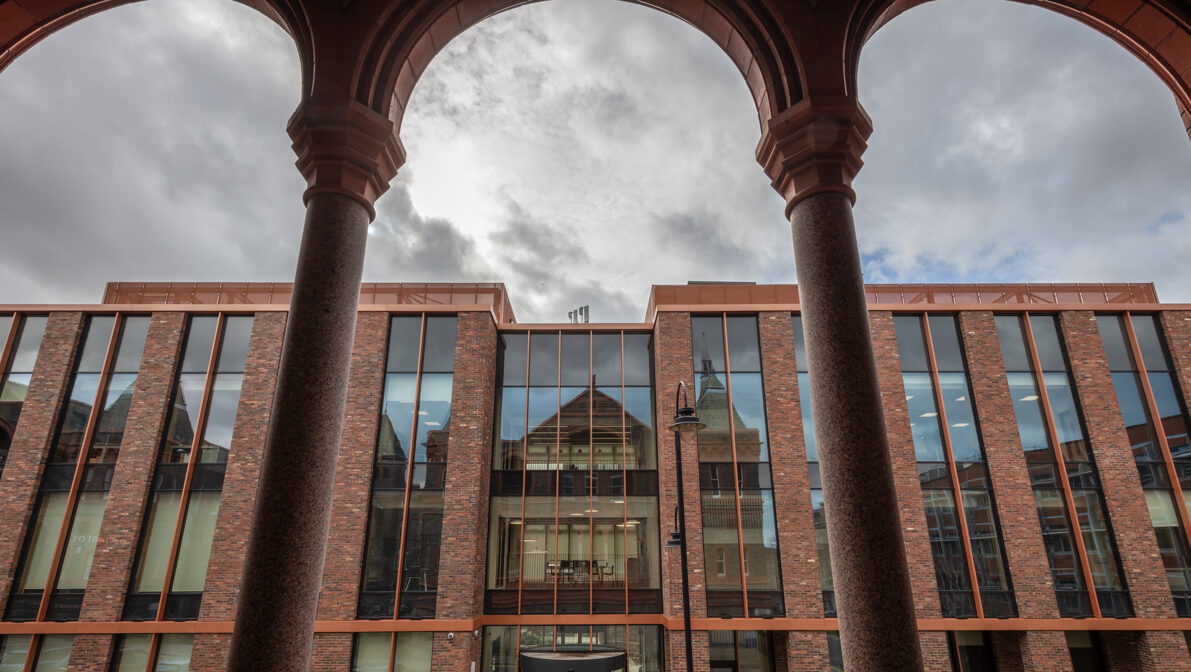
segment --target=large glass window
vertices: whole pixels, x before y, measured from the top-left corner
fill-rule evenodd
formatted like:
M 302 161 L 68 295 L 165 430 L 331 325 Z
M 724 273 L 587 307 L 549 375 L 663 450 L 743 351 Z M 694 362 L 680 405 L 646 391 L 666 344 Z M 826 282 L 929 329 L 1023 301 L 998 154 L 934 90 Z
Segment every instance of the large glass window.
M 10 635 L 0 637 L 0 672 L 22 672 L 27 669 L 36 672 L 66 672 L 69 661 L 73 639 L 73 635 L 50 635 L 36 636 Z
M 354 638 L 351 672 L 430 672 L 433 640 L 433 632 L 404 632 L 390 633 L 378 632 L 376 633 L 357 633 Z
M 708 632 L 709 640 L 709 657 L 710 669 L 714 672 L 773 672 L 775 668 L 774 649 L 771 632 L 765 631 L 719 631 L 713 630 Z
M 443 509 L 443 488 L 449 441 L 457 317 L 413 315 L 392 317 L 391 323 L 366 546 L 358 611 L 359 618 L 431 618 L 435 615 Z
M 1030 474 L 1037 509 L 1061 616 L 1075 617 L 1130 616 L 1132 611 L 1104 508 L 1096 467 L 1085 435 L 1057 319 L 1050 315 L 999 315 L 995 319 L 1020 436 Z M 1092 604 L 1086 586 L 1091 580 L 1098 600 Z
M 194 636 L 187 634 L 168 634 L 156 636 L 145 634 L 123 635 L 118 639 L 114 656 L 112 672 L 187 672 L 189 668 Z
M 834 596 L 834 588 L 828 543 L 823 492 L 821 485 L 818 450 L 813 418 L 813 410 L 802 320 L 800 315 L 794 314 L 792 321 L 801 420 L 808 465 L 809 482 L 817 552 L 817 557 L 825 616 L 833 618 L 837 615 Z
M 624 651 L 628 670 L 635 672 L 661 672 L 665 669 L 663 652 L 662 629 L 656 626 L 624 625 L 569 625 L 565 626 L 485 626 L 480 672 L 514 672 L 519 669 L 519 657 L 521 653 L 564 651 L 574 652 L 587 650 Z
M 1009 617 L 1017 613 L 1005 563 L 993 496 L 977 425 L 957 321 L 954 315 L 897 315 L 894 319 L 905 392 L 936 573 L 942 614 L 951 617 Z
M 704 553 L 708 615 L 714 617 L 767 617 L 784 615 L 777 533 L 773 500 L 757 317 L 716 315 L 691 317 L 696 413 L 708 427 L 698 433 Z
M 1118 402 L 1142 485 L 1145 490 L 1151 519 L 1178 614 L 1183 617 L 1191 617 L 1191 561 L 1188 554 L 1187 491 L 1191 486 L 1191 455 L 1188 444 L 1186 407 L 1177 390 L 1156 317 L 1149 315 L 1097 315 L 1097 324 L 1109 365 Z
M 198 315 L 190 317 L 181 359 L 175 379 L 172 401 L 162 441 L 128 596 L 124 608 L 125 620 L 190 620 L 198 618 L 221 497 L 224 474 L 230 448 L 254 317 L 243 315 Z M 153 641 L 152 647 L 164 646 L 163 642 Z
M 90 571 L 109 488 L 132 399 L 150 318 L 144 317 L 93 316 L 89 319 L 71 379 L 67 401 L 58 420 L 58 427 L 40 487 L 39 497 L 5 616 L 9 620 L 44 620 L 65 621 L 77 619 Z
M 43 316 L 17 316 L 5 315 L 0 317 L 0 474 L 4 467 L 31 379 L 34 366 L 46 325 L 47 318 Z
M 542 331 L 501 334 L 491 495 L 486 604 L 486 613 L 656 613 L 661 611 L 659 532 L 650 334 L 614 331 Z

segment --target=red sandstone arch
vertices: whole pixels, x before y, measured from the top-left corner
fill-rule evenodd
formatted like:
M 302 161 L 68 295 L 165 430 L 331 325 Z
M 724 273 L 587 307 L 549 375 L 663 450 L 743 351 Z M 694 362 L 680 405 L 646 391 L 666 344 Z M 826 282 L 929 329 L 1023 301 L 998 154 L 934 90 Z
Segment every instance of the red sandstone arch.
M 1152 69 L 1172 91 L 1177 101 L 1185 127 L 1191 135 L 1191 6 L 1177 0 L 1016 0 L 1065 15 L 1093 28 L 1120 44 Z M 857 69 L 861 50 L 868 39 L 896 16 L 930 0 L 860 0 L 851 19 L 846 48 L 848 64 L 849 90 L 855 90 Z

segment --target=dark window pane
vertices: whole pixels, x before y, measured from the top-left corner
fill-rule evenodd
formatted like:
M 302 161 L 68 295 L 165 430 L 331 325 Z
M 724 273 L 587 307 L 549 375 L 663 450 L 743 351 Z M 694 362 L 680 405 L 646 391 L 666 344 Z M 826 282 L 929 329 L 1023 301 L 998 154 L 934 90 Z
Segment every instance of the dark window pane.
M 1135 459 L 1159 461 L 1163 459 L 1153 427 L 1150 421 L 1148 411 L 1143 400 L 1138 374 L 1129 372 L 1117 372 L 1112 374 L 1115 392 Z
M 656 468 L 653 412 L 654 412 L 652 388 L 646 387 L 625 387 L 624 396 L 626 456 L 626 469 L 651 469 Z
M 649 385 L 653 382 L 651 376 L 652 368 L 652 334 L 635 333 L 637 334 L 624 334 L 624 385 Z
M 920 316 L 914 315 L 896 315 L 894 318 L 895 330 L 902 371 L 929 371 Z
M 1029 319 L 1042 371 L 1067 371 L 1067 364 L 1063 352 L 1056 317 L 1051 315 L 1032 315 Z
M 97 397 L 100 374 L 81 373 L 76 375 L 68 398 L 66 407 L 62 412 L 58 438 L 50 462 L 68 462 L 77 457 L 83 438 L 88 419 Z
M 208 409 L 204 435 L 200 447 L 199 461 L 205 463 L 226 463 L 231 444 L 242 384 L 242 374 L 218 374 L 214 379 L 208 402 Z
M 399 316 L 392 318 L 388 349 L 388 357 L 386 369 L 389 372 L 416 372 L 418 363 L 418 356 L 420 344 L 421 318 L 416 316 Z
M 501 334 L 502 382 L 504 386 L 518 386 L 526 384 L 526 362 L 528 338 L 528 334 Z
M 1155 316 L 1149 315 L 1132 315 L 1131 320 L 1137 342 L 1147 371 L 1161 371 L 1169 369 L 1165 352 L 1157 325 Z
M 1123 586 L 1119 569 L 1116 563 L 1114 546 L 1108 529 L 1107 520 L 1101 504 L 1099 492 L 1092 490 L 1076 490 L 1072 494 L 1086 552 L 1096 589 L 1121 590 Z
M 407 618 L 424 618 L 433 616 L 437 586 L 439 563 L 439 550 L 442 538 L 443 494 L 437 491 L 418 491 L 411 494 L 399 606 L 400 616 Z
M 494 468 L 520 470 L 522 462 L 523 443 L 526 433 L 525 417 L 527 391 L 522 387 L 504 388 L 497 400 L 498 406 L 496 414 L 498 423 L 496 435 L 496 453 L 493 460 Z
M 590 349 L 590 335 L 586 333 L 563 333 L 561 337 L 561 384 L 565 386 L 587 386 L 591 384 L 589 371 L 591 354 Z M 611 380 L 608 384 L 616 384 Z
M 143 353 L 150 320 L 148 316 L 127 317 L 123 322 L 122 331 L 113 370 L 117 372 L 130 373 L 136 373 L 139 369 Z
M 996 315 L 995 322 L 1006 370 L 1011 371 L 1031 371 L 1030 361 L 1022 331 L 1019 317 L 1015 315 Z
M 778 549 L 778 543 L 773 492 L 768 490 L 741 490 L 740 500 L 746 579 L 749 590 L 780 591 L 782 586 Z
M 530 340 L 530 385 L 540 385 L 557 386 L 559 373 L 559 334 L 546 332 L 532 334 Z
M 736 505 L 733 488 L 729 485 L 724 491 L 703 491 L 702 496 L 703 547 L 706 568 L 709 616 L 712 616 L 711 609 L 712 593 L 718 591 L 734 591 L 737 600 L 741 600 L 741 574 Z
M 1096 321 L 1109 366 L 1112 371 L 1127 371 L 1134 370 L 1132 359 L 1124 334 L 1119 315 L 1097 315 Z
M 962 349 L 959 338 L 957 319 L 951 315 L 933 315 L 928 318 L 936 364 L 939 371 L 965 371 L 966 367 L 964 362 Z
M 6 343 L 13 321 L 13 315 L 9 314 L 0 315 L 0 344 Z M 2 361 L 0 365 L 4 364 Z
M 963 503 L 968 529 L 969 539 L 979 588 L 983 591 L 1004 592 L 1009 591 L 1009 584 L 1002 553 L 1001 545 L 992 497 L 988 491 L 970 490 L 963 492 Z
M 800 372 L 808 371 L 808 367 L 806 353 L 805 338 L 801 315 L 795 313 L 792 318 L 793 335 L 797 370 Z
M 948 425 L 948 431 L 951 442 L 954 460 L 962 462 L 970 462 L 983 461 L 983 455 L 973 410 L 967 375 L 961 372 L 938 374 L 941 395 L 943 399 Z
M 725 371 L 724 358 L 723 327 L 722 317 L 691 317 L 692 331 L 692 354 L 696 371 L 714 371 L 721 372 Z
M 732 387 L 733 419 L 736 447 L 736 457 L 738 461 L 757 462 L 765 462 L 769 461 L 765 408 L 762 378 L 760 373 L 734 373 L 729 376 Z
M 603 386 L 618 386 L 621 382 L 621 338 L 619 334 L 593 334 L 592 339 L 592 374 L 594 378 L 594 385 Z
M 750 316 L 727 317 L 728 347 L 729 359 L 732 371 L 761 371 L 761 364 L 759 350 L 758 330 L 756 317 Z
M 195 316 L 191 318 L 181 369 L 182 372 L 195 373 L 205 372 L 207 370 L 211 352 L 211 348 L 218 320 L 216 316 Z
M 102 370 L 108 344 L 114 323 L 114 316 L 96 316 L 91 318 L 86 334 L 82 351 L 79 357 L 77 369 L 78 372 L 97 373 Z
M 966 616 L 966 606 L 971 600 L 971 587 L 959 531 L 959 524 L 953 494 L 947 490 L 923 490 L 923 498 L 929 535 L 936 573 L 937 584 L 945 616 Z
M 43 316 L 31 316 L 23 319 L 20 329 L 19 337 L 9 370 L 15 372 L 32 372 L 45 330 L 47 318 Z
M 457 320 L 456 316 L 428 316 L 426 320 L 426 333 L 422 367 L 423 371 L 434 372 L 452 372 L 454 368 L 454 361 L 456 341 Z
M 89 462 L 115 462 L 118 455 L 137 378 L 137 374 L 113 374 L 110 379 L 89 452 Z
M 217 366 L 217 370 L 222 373 L 244 372 L 251 333 L 254 320 L 253 316 L 234 316 L 227 318 Z
M 362 592 L 386 592 L 391 595 L 395 595 L 397 586 L 397 566 L 401 532 L 404 491 L 373 491 L 362 580 Z M 386 617 L 392 617 L 391 611 Z
M 197 425 L 202 395 L 205 384 L 205 374 L 197 373 L 179 374 L 159 462 L 184 462 L 188 460 Z
M 1020 439 L 1026 453 L 1040 452 L 1052 459 L 1051 447 L 1043 419 L 1041 402 L 1035 383 L 1034 375 L 1030 373 L 1007 373 L 1007 380 L 1014 407 Z

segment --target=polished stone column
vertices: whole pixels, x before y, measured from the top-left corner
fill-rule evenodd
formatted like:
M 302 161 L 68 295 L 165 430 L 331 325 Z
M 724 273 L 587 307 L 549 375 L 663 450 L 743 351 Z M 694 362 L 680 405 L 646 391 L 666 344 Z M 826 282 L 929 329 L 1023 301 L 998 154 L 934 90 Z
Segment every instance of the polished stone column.
M 848 670 L 919 670 L 922 666 L 917 627 L 895 492 L 850 201 L 845 193 L 827 191 L 801 200 L 793 209 L 791 218 L 821 469 L 831 557 L 845 666 Z
M 855 195 L 850 183 L 862 164 L 860 159 L 873 126 L 855 98 L 837 96 L 808 96 L 768 121 L 757 155 L 778 192 L 785 197 L 793 231 L 796 264 L 827 519 L 831 558 L 845 667 L 850 671 L 921 671 L 922 658 L 870 330 L 852 210 Z
M 274 404 L 264 451 L 264 458 L 228 669 L 234 672 L 266 670 L 304 672 L 310 667 L 311 643 L 322 573 L 336 463 L 341 434 L 353 338 L 370 213 L 359 200 L 327 192 L 310 196 L 281 359 Z

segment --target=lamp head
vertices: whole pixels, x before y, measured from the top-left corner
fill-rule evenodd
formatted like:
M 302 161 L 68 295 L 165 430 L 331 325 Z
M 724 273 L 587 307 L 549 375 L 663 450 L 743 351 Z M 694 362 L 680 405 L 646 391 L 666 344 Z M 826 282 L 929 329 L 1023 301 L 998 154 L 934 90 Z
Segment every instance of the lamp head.
M 693 407 L 686 406 L 679 408 L 672 424 L 669 428 L 671 431 L 686 434 L 692 434 L 708 427 L 697 416 Z

